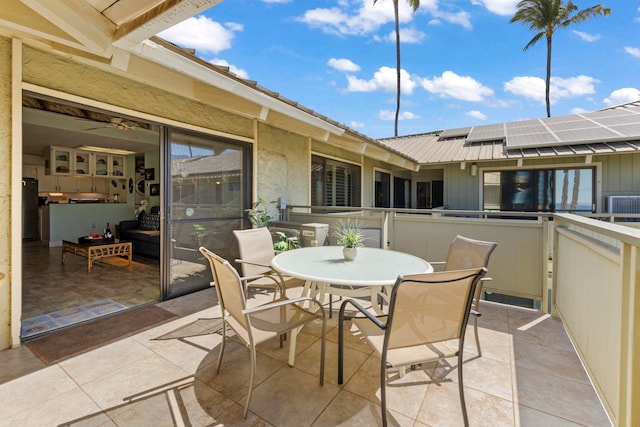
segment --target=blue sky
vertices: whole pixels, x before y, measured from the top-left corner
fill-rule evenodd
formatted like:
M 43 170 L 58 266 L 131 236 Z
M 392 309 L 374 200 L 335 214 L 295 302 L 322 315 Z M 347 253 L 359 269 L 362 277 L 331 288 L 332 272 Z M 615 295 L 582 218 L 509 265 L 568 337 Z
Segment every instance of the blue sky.
M 218 5 L 158 35 L 178 45 L 196 49 L 196 55 L 215 64 L 229 66 L 231 71 L 373 138 L 393 137 L 396 91 L 394 21 L 391 0 L 332 0 L 224 0 Z M 522 50 L 535 34 L 520 23 L 509 24 L 518 0 L 422 0 L 418 12 L 412 13 L 405 0 L 400 0 L 402 91 L 399 136 L 445 129 L 545 117 L 544 84 L 546 61 L 546 46 L 544 38 L 527 51 Z M 610 17 L 596 17 L 588 21 L 556 32 L 553 39 L 551 106 L 552 117 L 594 110 L 640 99 L 640 1 L 612 0 L 601 3 L 612 9 Z M 580 9 L 595 5 L 595 1 L 573 0 Z

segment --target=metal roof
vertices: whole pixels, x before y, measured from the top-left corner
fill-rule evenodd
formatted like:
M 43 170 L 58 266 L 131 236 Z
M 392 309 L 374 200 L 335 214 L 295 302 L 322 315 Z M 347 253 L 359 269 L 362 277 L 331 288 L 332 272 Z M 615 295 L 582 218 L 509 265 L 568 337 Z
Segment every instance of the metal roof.
M 528 158 L 539 158 L 563 156 L 610 154 L 640 151 L 640 100 L 592 112 L 555 117 L 436 131 L 429 133 L 392 138 L 386 138 L 378 140 L 382 145 L 405 154 L 421 165 Z

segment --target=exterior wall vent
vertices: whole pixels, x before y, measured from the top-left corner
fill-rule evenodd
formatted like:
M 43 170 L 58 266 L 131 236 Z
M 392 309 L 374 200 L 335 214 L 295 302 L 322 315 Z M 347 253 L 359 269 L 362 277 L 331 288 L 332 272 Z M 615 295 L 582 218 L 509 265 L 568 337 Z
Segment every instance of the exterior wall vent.
M 616 214 L 631 214 L 640 213 L 640 196 L 607 196 L 606 199 L 606 205 L 607 213 Z

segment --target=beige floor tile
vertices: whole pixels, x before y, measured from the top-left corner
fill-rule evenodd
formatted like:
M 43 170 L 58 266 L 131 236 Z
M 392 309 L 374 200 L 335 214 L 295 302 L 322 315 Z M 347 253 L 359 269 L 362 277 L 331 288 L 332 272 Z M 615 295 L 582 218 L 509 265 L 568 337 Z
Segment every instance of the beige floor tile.
M 106 410 L 120 405 L 130 400 L 139 398 L 146 395 L 160 393 L 164 390 L 170 389 L 191 378 L 191 375 L 160 356 L 154 354 L 115 370 L 110 374 L 84 384 L 81 386 L 101 408 Z
M 120 369 L 125 365 L 134 363 L 149 356 L 153 355 L 153 352 L 131 338 L 127 338 L 122 340 L 61 362 L 60 367 L 66 371 L 68 375 L 72 377 L 74 381 L 81 385 L 101 377 L 112 374 L 116 370 Z
M 606 426 L 609 422 L 607 417 L 599 402 L 594 390 L 590 385 L 579 382 L 563 379 L 555 375 L 549 375 L 517 366 L 516 377 L 517 396 L 514 396 L 516 402 L 522 405 L 578 423 L 594 426 Z
M 465 387 L 470 388 L 498 397 L 502 399 L 511 401 L 513 396 L 511 376 L 511 367 L 510 363 L 505 363 L 486 357 L 480 357 L 472 360 L 464 361 L 464 367 L 463 376 Z M 448 375 L 451 377 L 455 377 L 454 381 L 457 382 L 457 370 Z
M 508 332 L 508 310 L 501 304 L 485 301 L 481 301 L 479 308 L 481 315 L 478 319 L 478 326 L 482 328 L 492 330 L 498 332 Z
M 29 348 L 24 345 L 16 348 L 0 351 L 0 384 L 19 377 L 26 375 L 43 368 L 46 366 L 43 362 L 34 355 Z
M 478 331 L 479 335 L 482 352 L 482 357 L 485 357 L 504 362 L 510 362 L 512 355 L 512 336 L 507 333 L 479 327 Z M 465 352 L 470 357 L 474 357 L 478 355 L 475 339 L 473 332 L 473 327 L 469 325 L 465 337 Z
M 382 425 L 381 410 L 380 405 L 342 389 L 322 414 L 313 425 L 313 427 L 331 427 L 335 426 L 354 427 L 361 427 L 378 426 Z M 414 425 L 414 420 L 401 414 L 391 411 L 388 415 L 387 421 L 389 426 L 393 426 L 410 427 Z
M 321 387 L 317 376 L 313 376 L 294 368 L 287 368 L 278 371 L 272 376 L 255 388 L 249 410 L 276 426 L 308 426 L 318 417 L 339 391 L 338 387 L 326 382 Z M 282 408 L 286 405 L 286 411 Z
M 238 402 L 247 394 L 250 376 L 250 354 L 247 348 L 233 341 L 227 341 L 219 374 L 216 373 L 216 363 L 218 355 L 218 349 L 214 350 L 203 361 L 196 373 L 196 378 L 235 401 Z M 258 352 L 257 354 L 256 371 L 254 387 L 259 385 L 282 368 L 290 369 L 287 364 Z
M 576 353 L 572 351 L 566 351 L 552 347 L 542 346 L 522 341 L 515 341 L 514 347 L 515 359 L 517 367 L 521 367 L 541 372 L 550 375 L 557 376 L 587 384 L 590 384 L 589 380 Z
M 196 330 L 192 327 L 187 330 L 183 330 L 185 336 L 172 338 L 167 336 L 165 338 L 147 341 L 144 346 L 150 350 L 168 360 L 188 373 L 194 375 L 201 366 L 203 362 L 210 352 L 219 347 L 222 339 L 221 335 L 217 333 L 212 333 L 202 329 Z
M 15 413 L 9 418 L 0 420 L 0 426 L 7 427 L 25 426 L 34 427 L 41 426 L 76 425 L 75 422 L 98 413 L 96 418 L 103 422 L 107 421 L 97 405 L 79 388 L 74 388 L 64 392 L 58 392 L 49 389 L 49 399 L 39 404 Z M 0 399 L 2 402 L 2 412 L 4 417 L 7 411 L 11 410 L 13 405 L 8 400 Z
M 0 411 L 0 417 L 7 418 L 24 411 L 31 410 L 61 394 L 69 392 L 77 388 L 77 384 L 58 366 L 54 365 L 10 381 L 0 385 L 0 402 L 2 402 L 2 411 Z
M 463 424 L 463 419 L 458 389 L 458 384 L 451 382 L 430 385 L 423 403 L 417 417 L 418 421 L 432 427 L 442 427 L 446 426 L 457 427 Z M 465 399 L 470 426 L 490 427 L 515 426 L 512 402 L 473 389 L 465 388 Z
M 157 427 L 173 427 L 177 425 L 205 426 L 218 424 L 219 420 L 235 403 L 199 381 L 189 383 L 166 390 L 162 393 L 146 396 L 107 411 L 108 415 L 119 425 L 126 426 L 138 424 L 144 419 L 145 425 Z
M 564 419 L 520 405 L 519 404 L 517 409 L 518 413 L 517 415 L 520 427 L 537 427 L 541 426 L 548 427 L 578 427 L 582 424 L 577 424 L 568 420 Z

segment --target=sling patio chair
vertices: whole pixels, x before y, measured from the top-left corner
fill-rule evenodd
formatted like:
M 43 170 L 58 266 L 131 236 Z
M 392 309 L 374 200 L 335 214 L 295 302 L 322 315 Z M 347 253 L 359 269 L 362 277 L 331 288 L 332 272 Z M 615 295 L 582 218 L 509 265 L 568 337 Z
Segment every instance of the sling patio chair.
M 242 280 L 237 271 L 229 262 L 203 247 L 198 248 L 209 262 L 214 280 L 214 284 L 221 308 L 223 323 L 221 345 L 215 372 L 219 373 L 225 347 L 227 327 L 231 328 L 235 333 L 240 341 L 249 349 L 251 360 L 249 389 L 244 409 L 243 417 L 246 419 L 254 385 L 256 366 L 256 346 L 278 336 L 290 331 L 289 365 L 293 368 L 295 360 L 295 349 L 297 335 L 304 325 L 321 318 L 322 324 L 320 371 L 320 385 L 324 383 L 324 370 L 326 327 L 326 317 L 321 304 L 316 300 L 310 297 L 303 297 L 288 299 L 282 294 L 278 299 L 265 304 L 253 307 L 247 307 L 245 291 Z M 315 312 L 302 308 L 303 303 L 316 306 L 320 308 Z
M 241 265 L 243 277 L 253 277 L 253 279 L 245 281 L 245 287 L 262 288 L 271 288 L 279 290 L 282 296 L 286 294 L 286 289 L 292 287 L 304 284 L 303 280 L 292 277 L 282 275 L 272 269 L 270 265 L 271 261 L 275 255 L 272 236 L 269 230 L 265 227 L 241 230 L 234 230 L 233 233 L 237 240 L 240 258 L 235 261 Z
M 497 246 L 497 243 L 493 242 L 477 240 L 458 235 L 452 241 L 448 250 L 446 261 L 442 262 L 429 262 L 433 267 L 442 266 L 445 271 L 484 267 L 488 269 L 489 260 L 492 253 Z M 471 308 L 471 313 L 473 316 L 474 332 L 475 340 L 478 356 L 482 355 L 478 332 L 478 319 L 481 315 L 479 308 L 479 304 L 482 294 L 483 286 L 484 282 L 493 280 L 489 277 L 484 277 L 478 285 L 475 292 Z
M 345 308 L 350 304 L 359 312 L 357 317 L 351 318 L 352 323 L 371 346 L 381 359 L 380 370 L 381 404 L 383 426 L 387 426 L 386 391 L 387 369 L 396 369 L 444 359 L 457 356 L 458 386 L 462 412 L 465 426 L 469 425 L 464 395 L 463 372 L 463 352 L 466 327 L 474 292 L 480 280 L 486 272 L 485 268 L 471 269 L 399 276 L 391 292 L 388 315 L 384 316 L 376 316 L 354 300 L 348 299 L 342 303 L 339 311 L 338 362 L 338 384 L 343 384 L 344 332 Z

